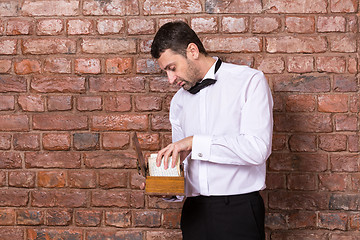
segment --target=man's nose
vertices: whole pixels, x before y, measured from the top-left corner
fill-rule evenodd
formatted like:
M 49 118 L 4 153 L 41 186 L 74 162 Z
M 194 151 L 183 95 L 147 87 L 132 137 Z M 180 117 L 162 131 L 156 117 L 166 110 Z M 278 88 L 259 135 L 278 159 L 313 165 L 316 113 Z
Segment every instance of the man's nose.
M 175 81 L 177 77 L 176 76 L 174 72 L 168 71 L 167 72 L 168 80 L 170 84 L 173 84 Z

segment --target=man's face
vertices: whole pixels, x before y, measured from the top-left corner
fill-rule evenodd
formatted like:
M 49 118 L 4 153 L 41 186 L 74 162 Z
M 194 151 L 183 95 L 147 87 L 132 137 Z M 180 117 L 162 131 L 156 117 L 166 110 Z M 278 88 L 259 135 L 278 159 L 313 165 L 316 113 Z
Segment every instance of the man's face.
M 173 51 L 168 49 L 161 54 L 158 60 L 159 65 L 162 70 L 166 71 L 168 78 L 170 84 L 176 84 L 182 87 L 186 90 L 190 89 L 193 86 L 202 79 L 199 75 L 200 75 L 198 70 L 193 62 L 189 58 L 185 58 L 184 56 Z

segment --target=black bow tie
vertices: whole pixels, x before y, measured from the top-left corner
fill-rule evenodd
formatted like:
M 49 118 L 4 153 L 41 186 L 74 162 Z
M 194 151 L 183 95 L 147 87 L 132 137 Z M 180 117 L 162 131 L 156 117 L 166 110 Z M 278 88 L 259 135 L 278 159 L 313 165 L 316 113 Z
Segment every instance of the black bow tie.
M 216 81 L 216 79 L 207 78 L 199 82 L 198 82 L 192 87 L 188 90 L 190 93 L 195 94 L 199 92 L 202 89 L 206 87 L 215 83 Z M 218 70 L 222 62 L 219 58 L 215 65 L 214 75 Z

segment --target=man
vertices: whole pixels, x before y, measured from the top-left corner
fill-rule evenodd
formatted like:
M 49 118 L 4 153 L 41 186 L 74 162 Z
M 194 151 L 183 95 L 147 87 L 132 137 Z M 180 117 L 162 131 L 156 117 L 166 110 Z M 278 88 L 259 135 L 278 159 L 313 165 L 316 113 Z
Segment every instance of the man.
M 222 63 L 220 59 L 209 56 L 195 32 L 185 22 L 171 22 L 162 26 L 156 34 L 151 47 L 151 55 L 158 60 L 159 65 L 167 74 L 169 82 L 182 87 L 172 99 L 170 109 L 170 120 L 172 127 L 173 143 L 159 151 L 157 159 L 158 167 L 163 159 L 165 168 L 175 166 L 176 162 L 169 163 L 168 158 L 176 159 L 179 154 L 184 166 L 185 186 L 186 199 L 183 207 L 181 221 L 181 228 L 184 240 L 231 240 L 264 239 L 264 203 L 258 191 L 265 188 L 265 182 L 266 160 L 271 152 L 272 130 L 272 109 L 273 103 L 270 89 L 264 76 L 261 72 L 248 67 L 226 63 Z

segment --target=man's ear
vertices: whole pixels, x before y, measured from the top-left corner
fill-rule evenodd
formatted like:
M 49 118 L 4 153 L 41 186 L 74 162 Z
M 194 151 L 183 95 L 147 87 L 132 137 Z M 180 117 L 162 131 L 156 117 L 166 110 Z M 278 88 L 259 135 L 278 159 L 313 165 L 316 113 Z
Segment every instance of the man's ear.
M 191 43 L 189 44 L 188 45 L 187 50 L 186 55 L 187 53 L 187 58 L 189 58 L 193 60 L 197 60 L 199 57 L 199 50 L 196 44 L 195 43 Z

